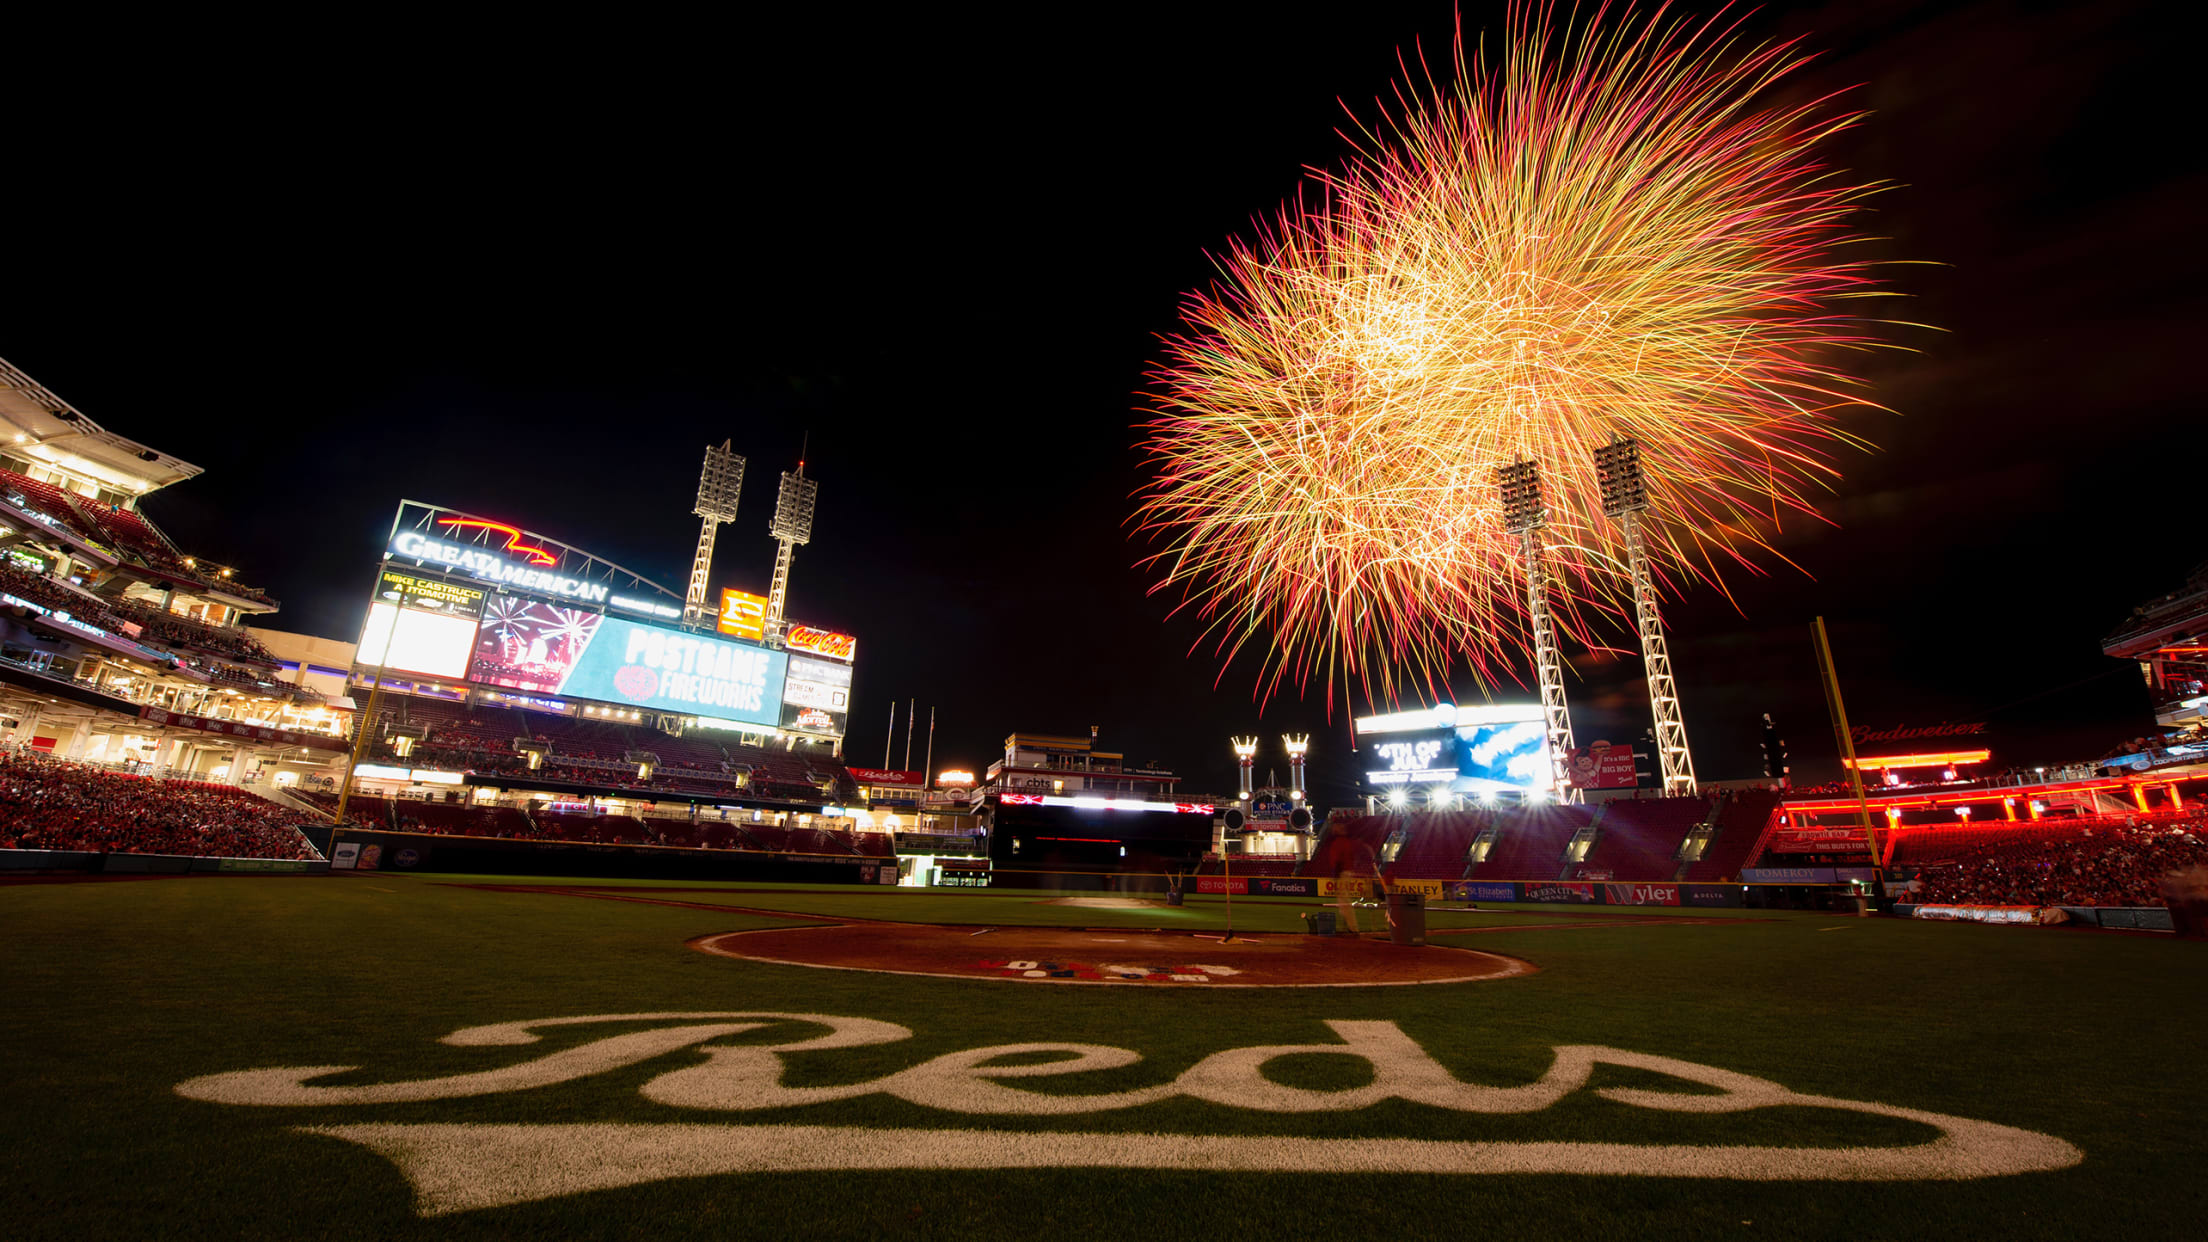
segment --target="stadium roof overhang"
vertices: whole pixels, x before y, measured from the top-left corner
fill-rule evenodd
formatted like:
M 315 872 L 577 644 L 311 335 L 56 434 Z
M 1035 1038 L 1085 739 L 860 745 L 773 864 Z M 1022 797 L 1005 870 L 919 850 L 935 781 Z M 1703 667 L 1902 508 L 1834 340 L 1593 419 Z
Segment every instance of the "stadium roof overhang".
M 141 494 L 198 476 L 203 469 L 105 429 L 5 360 L 0 358 L 0 445 L 27 458 L 101 481 L 119 491 Z

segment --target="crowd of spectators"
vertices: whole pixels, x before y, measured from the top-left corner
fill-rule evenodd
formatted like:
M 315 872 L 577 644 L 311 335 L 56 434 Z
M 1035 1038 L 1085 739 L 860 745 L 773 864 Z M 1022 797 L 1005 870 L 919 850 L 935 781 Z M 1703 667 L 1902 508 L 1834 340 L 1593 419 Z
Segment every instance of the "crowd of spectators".
M 2169 873 L 2208 864 L 2208 817 L 2194 814 L 2142 823 L 2108 823 L 1991 844 L 1967 856 L 1924 868 L 1919 874 L 1921 891 L 1916 900 L 1928 904 L 2136 907 L 2163 906 L 2162 880 Z
M 161 780 L 58 759 L 25 749 L 0 748 L 0 849 L 20 849 L 317 860 L 320 856 L 296 827 L 302 814 L 235 787 L 193 781 Z

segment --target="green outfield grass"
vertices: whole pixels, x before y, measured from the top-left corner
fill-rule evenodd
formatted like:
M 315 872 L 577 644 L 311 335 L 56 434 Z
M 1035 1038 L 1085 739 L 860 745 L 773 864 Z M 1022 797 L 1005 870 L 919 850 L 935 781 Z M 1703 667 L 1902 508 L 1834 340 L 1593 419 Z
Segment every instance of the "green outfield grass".
M 987 926 L 1223 927 L 1223 901 L 1125 911 L 1043 905 L 1049 894 L 608 881 L 605 889 L 748 912 L 469 888 L 512 877 L 208 877 L 0 888 L 0 1034 L 10 1057 L 0 1104 L 0 1226 L 10 1238 L 922 1237 L 926 1238 L 1309 1237 L 2194 1237 L 2208 1202 L 2201 1119 L 2208 946 L 2152 937 L 1735 911 L 1664 911 L 1720 921 L 1597 927 L 1630 910 L 1544 907 L 1432 912 L 1434 927 L 1494 927 L 1448 941 L 1529 959 L 1542 969 L 1527 977 L 1441 986 L 1215 991 L 909 978 L 752 963 L 697 954 L 683 942 L 713 932 L 807 923 L 809 914 Z M 1597 1065 L 1590 1088 L 1524 1114 L 1461 1112 L 1398 1099 L 1328 1112 L 1277 1112 L 1178 1096 L 1119 1110 L 1038 1116 L 971 1115 L 880 1094 L 752 1113 L 654 1103 L 640 1089 L 707 1056 L 690 1048 L 560 1084 L 442 1101 L 255 1107 L 181 1097 L 175 1085 L 201 1076 L 280 1066 L 361 1066 L 316 1084 L 368 1085 L 490 1070 L 667 1022 L 555 1030 L 528 1047 L 453 1047 L 437 1040 L 460 1028 L 530 1019 L 662 1011 L 806 1011 L 901 1024 L 910 1040 L 789 1055 L 789 1086 L 854 1084 L 981 1045 L 1069 1041 L 1135 1050 L 1139 1063 L 1005 1084 L 1045 1095 L 1086 1095 L 1165 1084 L 1209 1055 L 1240 1046 L 1335 1043 L 1326 1021 L 1391 1021 L 1460 1079 L 1505 1087 L 1540 1079 L 1556 1045 L 1595 1044 L 1758 1076 L 1799 1092 L 1958 1116 L 2055 1136 L 2084 1153 L 2071 1169 L 1962 1181 L 1782 1182 L 1589 1174 L 1208 1172 L 1076 1168 L 740 1173 L 685 1177 L 424 1217 L 398 1168 L 362 1145 L 296 1131 L 304 1126 L 617 1123 L 985 1130 L 1040 1144 L 1051 1134 L 1176 1135 L 1809 1148 L 1918 1145 L 1937 1132 L 1913 1120 L 1794 1106 L 1708 1114 L 1633 1107 L 1594 1094 L 1612 1086 L 1705 1092 L 1643 1069 Z M 1274 1081 L 1314 1090 L 1355 1089 L 1372 1076 L 1362 1059 L 1302 1053 L 1265 1066 Z M 1317 900 L 1236 899 L 1236 927 L 1288 934 Z M 792 1038 L 784 1026 L 712 1040 L 729 1047 Z

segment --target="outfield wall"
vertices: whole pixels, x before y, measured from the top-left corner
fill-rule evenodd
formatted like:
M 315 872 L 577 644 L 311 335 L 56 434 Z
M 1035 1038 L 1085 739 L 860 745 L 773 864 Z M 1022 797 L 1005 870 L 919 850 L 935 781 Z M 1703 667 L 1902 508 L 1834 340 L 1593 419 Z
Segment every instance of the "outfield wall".
M 0 850 L 0 874 L 14 873 L 63 872 L 122 874 L 305 874 L 329 871 L 329 863 L 319 861 L 72 851 Z
M 455 836 L 346 828 L 337 830 L 327 851 L 332 871 L 424 871 L 500 875 L 617 878 L 702 879 L 843 884 L 879 884 L 882 869 L 897 872 L 897 859 L 633 845 Z

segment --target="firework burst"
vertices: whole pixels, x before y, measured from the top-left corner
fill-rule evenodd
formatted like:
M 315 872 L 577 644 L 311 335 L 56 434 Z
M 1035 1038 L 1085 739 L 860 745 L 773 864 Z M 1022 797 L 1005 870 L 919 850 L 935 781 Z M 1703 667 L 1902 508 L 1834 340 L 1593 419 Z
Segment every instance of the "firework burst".
M 1855 442 L 1834 417 L 1867 401 L 1835 360 L 1874 344 L 1853 300 L 1880 295 L 1863 263 L 1843 259 L 1851 218 L 1874 187 L 1846 181 L 1814 158 L 1817 143 L 1858 119 L 1819 100 L 1774 103 L 1776 83 L 1806 59 L 1792 43 L 1740 46 L 1734 26 L 1607 14 L 1559 25 L 1545 5 L 1513 8 L 1496 51 L 1457 45 L 1451 76 L 1406 71 L 1393 110 L 1353 136 L 1353 156 L 1220 258 L 1220 280 L 1184 304 L 1184 330 L 1167 338 L 1145 442 L 1152 472 L 1140 494 L 1135 525 L 1164 545 L 1144 562 L 1203 619 L 1220 656 L 1262 651 L 1261 693 L 1314 680 L 1386 702 L 1411 689 L 1437 691 L 1460 659 L 1484 682 L 1516 665 L 1525 640 L 1517 538 L 1504 533 L 1493 470 L 1523 457 L 1541 463 L 1551 521 L 1544 533 L 1562 629 L 1586 642 L 1589 616 L 1616 608 L 1621 533 L 1602 516 L 1593 449 L 1620 434 L 1639 440 L 1654 509 L 1644 529 L 1661 580 L 1719 582 L 1722 564 L 1746 565 L 1788 515 L 1813 516 L 1836 450 Z

